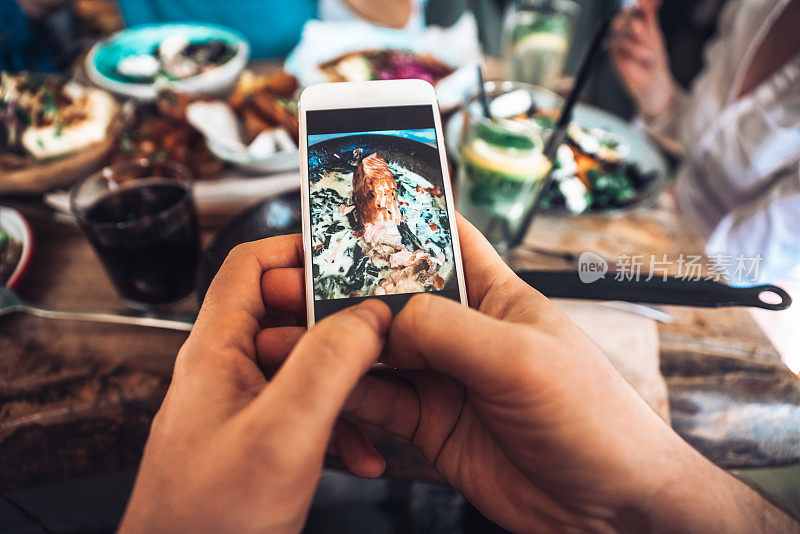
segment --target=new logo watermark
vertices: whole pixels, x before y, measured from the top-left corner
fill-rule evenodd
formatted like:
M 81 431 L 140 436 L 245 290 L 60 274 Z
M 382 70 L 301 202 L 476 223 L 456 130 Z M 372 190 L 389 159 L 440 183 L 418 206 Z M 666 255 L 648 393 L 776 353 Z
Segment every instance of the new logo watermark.
M 588 284 L 592 283 L 600 279 L 604 278 L 609 269 L 608 262 L 597 254 L 588 251 L 583 253 L 579 256 L 578 263 L 578 275 L 581 282 Z

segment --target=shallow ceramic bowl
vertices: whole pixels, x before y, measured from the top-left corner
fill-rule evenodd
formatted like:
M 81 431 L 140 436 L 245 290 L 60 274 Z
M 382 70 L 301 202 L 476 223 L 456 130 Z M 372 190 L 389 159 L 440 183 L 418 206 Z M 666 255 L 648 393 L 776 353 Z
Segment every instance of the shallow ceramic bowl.
M 232 88 L 249 59 L 250 47 L 245 37 L 233 30 L 220 26 L 195 23 L 180 23 L 178 24 L 160 24 L 137 26 L 123 30 L 94 45 L 87 56 L 85 66 L 88 77 L 100 87 L 122 96 L 144 101 L 154 100 L 160 88 L 169 88 L 177 92 L 210 95 L 222 95 Z M 117 72 L 117 65 L 122 58 L 129 56 L 148 54 L 167 38 L 176 35 L 181 35 L 191 42 L 203 42 L 211 40 L 222 40 L 236 48 L 236 53 L 229 61 L 215 68 L 194 76 L 163 84 L 130 82 Z

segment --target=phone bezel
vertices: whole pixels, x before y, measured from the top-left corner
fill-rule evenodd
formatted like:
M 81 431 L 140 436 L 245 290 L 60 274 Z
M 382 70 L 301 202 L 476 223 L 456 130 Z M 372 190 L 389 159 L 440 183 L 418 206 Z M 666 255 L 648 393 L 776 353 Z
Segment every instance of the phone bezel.
M 445 199 L 450 224 L 456 274 L 460 300 L 463 305 L 468 305 L 454 202 L 439 109 L 434 86 L 422 80 L 383 80 L 381 81 L 325 83 L 308 86 L 301 94 L 299 100 L 299 145 L 301 176 L 302 237 L 303 245 L 308 328 L 315 323 L 311 245 L 310 203 L 308 173 L 306 112 L 314 110 L 347 109 L 371 107 L 414 105 L 431 105 L 443 179 Z

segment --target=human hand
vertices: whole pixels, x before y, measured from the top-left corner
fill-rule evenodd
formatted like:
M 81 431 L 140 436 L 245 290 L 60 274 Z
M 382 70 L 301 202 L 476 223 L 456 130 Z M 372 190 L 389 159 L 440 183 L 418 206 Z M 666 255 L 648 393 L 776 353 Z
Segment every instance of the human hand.
M 350 390 L 378 356 L 392 315 L 386 304 L 370 300 L 325 319 L 301 337 L 282 367 L 269 381 L 259 368 L 261 355 L 254 340 L 264 326 L 298 324 L 295 316 L 285 311 L 280 290 L 274 289 L 284 271 L 300 268 L 303 248 L 294 235 L 241 245 L 229 255 L 209 289 L 194 328 L 177 357 L 173 377 L 163 405 L 155 417 L 130 501 L 120 528 L 121 533 L 146 532 L 298 532 L 305 522 L 333 428 L 337 427 L 330 447 L 357 476 L 378 476 L 385 464 L 353 424 L 336 420 Z
M 459 229 L 470 304 L 478 310 L 469 310 L 455 302 L 427 294 L 415 296 L 393 321 L 382 361 L 396 369 L 372 372 L 360 381 L 344 406 L 347 415 L 385 429 L 415 444 L 433 467 L 487 517 L 511 531 L 740 531 L 747 525 L 759 525 L 769 505 L 749 489 L 712 465 L 681 440 L 646 404 L 624 380 L 590 339 L 543 296 L 526 285 L 506 266 L 476 229 L 460 219 Z M 293 326 L 262 331 L 257 341 L 265 365 L 277 369 L 303 330 Z M 299 311 L 302 307 L 302 270 L 273 272 L 280 281 L 281 299 Z M 788 518 L 771 508 L 771 517 L 789 524 Z
M 626 9 L 615 18 L 612 25 L 613 36 L 610 53 L 617 72 L 629 93 L 635 101 L 640 113 L 646 117 L 656 117 L 666 111 L 678 92 L 678 87 L 669 69 L 669 60 L 663 35 L 659 26 L 658 11 L 660 0 L 639 0 L 638 7 Z

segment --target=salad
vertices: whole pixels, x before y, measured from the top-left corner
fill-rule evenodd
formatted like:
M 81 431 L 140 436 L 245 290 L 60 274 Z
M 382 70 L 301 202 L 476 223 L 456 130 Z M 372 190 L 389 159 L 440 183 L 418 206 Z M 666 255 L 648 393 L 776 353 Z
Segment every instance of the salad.
M 432 56 L 425 54 L 420 54 L 404 50 L 387 49 L 385 50 L 366 50 L 350 52 L 337 57 L 320 65 L 320 69 L 326 74 L 331 81 L 357 81 L 403 79 L 421 79 L 434 84 L 456 71 Z

